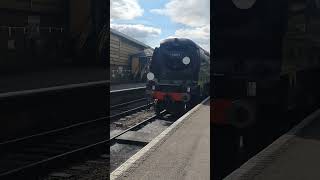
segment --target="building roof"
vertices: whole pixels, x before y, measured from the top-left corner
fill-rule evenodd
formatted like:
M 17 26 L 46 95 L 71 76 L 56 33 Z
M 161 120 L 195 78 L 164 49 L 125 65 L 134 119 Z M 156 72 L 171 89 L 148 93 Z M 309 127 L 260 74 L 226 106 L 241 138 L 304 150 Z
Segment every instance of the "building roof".
M 133 38 L 118 31 L 114 29 L 110 28 L 110 32 L 126 39 L 135 43 L 136 44 L 143 46 L 144 48 L 148 48 L 152 49 L 151 47 Z
M 148 48 L 146 49 L 145 49 L 141 51 L 140 51 L 137 53 L 130 56 L 141 57 L 152 57 L 154 50 L 152 48 Z

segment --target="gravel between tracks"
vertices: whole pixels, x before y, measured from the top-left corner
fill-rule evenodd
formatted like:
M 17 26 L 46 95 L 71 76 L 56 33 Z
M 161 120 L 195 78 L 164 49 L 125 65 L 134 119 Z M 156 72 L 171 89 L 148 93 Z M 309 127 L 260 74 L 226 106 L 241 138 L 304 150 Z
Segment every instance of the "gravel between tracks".
M 91 160 L 83 161 L 85 162 L 76 163 L 64 169 L 58 170 L 44 178 L 44 180 L 69 180 L 73 179 L 80 180 L 103 179 L 108 179 L 110 175 L 109 172 L 110 169 L 109 164 L 109 158 L 106 154 L 105 157 Z M 110 124 L 110 131 L 120 130 L 121 131 L 131 127 L 151 117 L 155 114 L 152 107 L 151 108 L 141 111 L 121 119 L 115 122 Z
M 89 160 L 82 163 L 78 163 L 74 165 L 60 171 L 56 171 L 48 175 L 44 180 L 82 180 L 103 179 L 108 179 L 109 175 L 109 159 L 107 158 L 98 158 L 100 159 Z
M 126 118 L 121 118 L 120 120 L 116 121 L 111 124 L 110 125 L 110 131 L 119 130 L 124 130 L 129 128 L 155 115 L 153 108 L 152 106 L 151 108 L 144 110 L 141 111 L 133 114 L 129 116 L 124 117 Z

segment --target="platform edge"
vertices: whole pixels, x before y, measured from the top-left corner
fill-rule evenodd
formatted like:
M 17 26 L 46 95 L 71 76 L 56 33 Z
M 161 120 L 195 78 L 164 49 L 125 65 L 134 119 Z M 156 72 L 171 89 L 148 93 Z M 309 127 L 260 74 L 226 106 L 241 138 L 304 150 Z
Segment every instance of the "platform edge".
M 185 120 L 187 119 L 200 108 L 203 104 L 209 100 L 210 100 L 210 96 L 209 96 L 199 104 L 177 120 L 171 125 L 161 133 L 149 143 L 144 147 L 125 162 L 111 173 L 110 174 L 110 180 L 116 180 L 122 177 L 125 177 L 132 171 L 142 162 L 159 146 L 164 142 L 165 142 L 168 137 L 178 128 L 182 125 Z
M 301 132 L 303 128 L 310 124 L 313 120 L 320 116 L 320 109 L 318 109 L 308 116 L 297 125 L 292 128 L 288 132 L 281 136 L 271 144 L 264 149 L 256 155 L 250 159 L 239 168 L 234 171 L 226 177 L 225 176 L 224 180 L 245 180 L 252 179 L 257 175 L 261 173 L 263 169 L 273 162 L 283 151 L 285 151 L 290 144 L 297 135 Z

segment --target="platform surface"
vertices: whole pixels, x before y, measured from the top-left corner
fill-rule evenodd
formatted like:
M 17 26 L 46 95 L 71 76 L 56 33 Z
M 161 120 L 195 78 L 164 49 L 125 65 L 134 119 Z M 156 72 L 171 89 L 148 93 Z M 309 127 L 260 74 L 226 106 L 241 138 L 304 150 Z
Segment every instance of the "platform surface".
M 107 81 L 107 69 L 103 67 L 61 67 L 59 68 L 45 69 L 41 71 L 31 72 L 25 72 L 7 75 L 0 75 L 0 93 L 16 92 L 21 91 L 48 88 L 59 86 L 64 86 L 72 84 L 77 84 L 94 82 L 99 81 Z M 117 90 L 134 88 L 141 87 L 145 87 L 145 83 L 122 83 L 118 84 L 111 84 L 110 90 Z
M 312 119 L 307 118 L 290 131 L 282 136 L 264 150 L 250 160 L 240 168 L 229 175 L 226 179 L 238 179 L 271 180 L 282 180 L 286 179 L 295 180 L 311 180 L 320 179 L 320 110 L 319 110 L 308 117 L 312 117 Z
M 150 133 L 147 133 L 135 131 L 128 131 L 127 133 L 123 134 L 115 139 L 120 140 L 125 140 L 139 142 L 145 143 L 149 143 L 152 139 L 152 136 L 151 138 Z
M 264 180 L 271 179 L 277 180 L 279 179 L 302 180 L 320 179 L 320 116 L 309 125 L 302 130 L 301 134 L 294 137 L 290 143 L 286 148 L 275 160 L 272 164 L 268 166 L 258 175 L 254 179 Z
M 210 108 L 208 100 L 199 109 L 184 120 L 183 124 L 179 127 L 159 146 L 143 161 L 136 165 L 136 167 L 125 177 L 118 178 L 118 179 L 129 180 L 196 180 L 210 180 Z
M 124 83 L 122 84 L 112 84 L 110 87 L 110 89 L 111 91 L 116 90 L 127 89 L 134 88 L 145 87 L 146 85 L 146 83 Z
M 1 75 L 0 80 L 0 93 L 11 92 L 44 88 L 74 84 L 84 83 L 98 81 L 103 81 L 107 80 L 107 73 L 106 68 L 100 67 L 102 68 L 96 67 L 73 67 L 75 68 L 67 67 L 62 68 L 48 69 L 42 71 L 34 72 L 25 72 L 18 74 L 5 75 Z

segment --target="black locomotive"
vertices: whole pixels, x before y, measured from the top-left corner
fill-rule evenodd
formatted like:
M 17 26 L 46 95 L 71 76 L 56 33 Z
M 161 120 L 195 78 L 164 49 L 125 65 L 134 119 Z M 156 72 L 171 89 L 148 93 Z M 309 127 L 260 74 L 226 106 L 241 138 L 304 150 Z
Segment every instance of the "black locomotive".
M 213 55 L 212 67 L 213 95 L 211 121 L 214 133 L 213 137 L 214 147 L 225 147 L 221 152 L 227 153 L 229 157 L 236 153 L 237 149 L 240 145 L 239 134 L 243 137 L 243 145 L 247 151 L 258 149 L 264 140 L 269 138 L 271 130 L 280 129 L 285 124 L 293 123 L 292 118 L 281 118 L 293 111 L 300 111 L 311 109 L 316 106 L 319 99 L 319 90 L 320 60 L 319 29 L 320 16 L 319 12 L 320 4 L 315 0 L 288 0 L 283 1 L 273 0 L 262 1 L 258 0 L 214 0 L 212 11 L 214 25 L 212 41 Z M 212 165 L 221 169 L 224 163 L 227 170 L 234 161 L 227 162 L 226 158 L 221 160 L 222 164 Z M 218 159 L 222 154 L 216 153 L 212 159 Z M 218 177 L 219 173 L 213 173 Z M 218 172 L 217 168 L 213 170 Z
M 187 109 L 198 103 L 200 96 L 208 95 L 210 78 L 209 71 L 210 64 L 209 59 L 210 54 L 191 40 L 183 38 L 171 38 L 165 40 L 160 43 L 160 47 L 155 49 L 149 68 L 150 71 L 147 75 L 148 81 L 147 86 L 151 96 L 155 103 L 155 109 L 158 114 L 165 109 L 174 114 L 183 112 Z
M 320 65 L 319 60 L 319 45 L 309 37 L 316 37 L 315 34 L 316 25 L 319 20 L 319 15 L 315 14 L 317 7 L 315 1 L 266 1 L 242 0 L 240 1 L 216 1 L 214 5 L 215 28 L 214 33 L 214 45 L 213 77 L 214 83 L 213 87 L 214 103 L 213 123 L 217 124 L 231 125 L 240 129 L 249 127 L 257 122 L 257 113 L 262 106 L 275 107 L 279 109 L 287 110 L 296 107 L 307 108 L 315 103 L 318 87 L 315 87 L 314 80 L 319 74 Z

